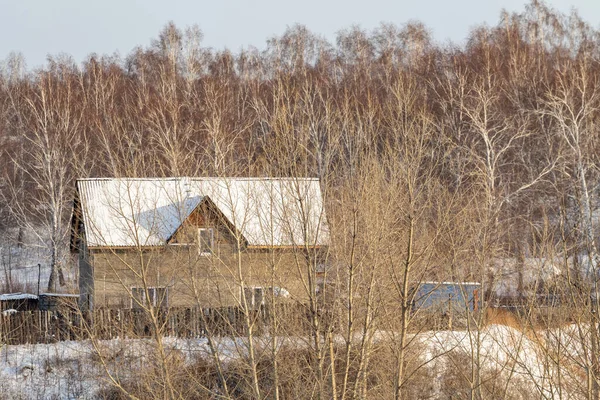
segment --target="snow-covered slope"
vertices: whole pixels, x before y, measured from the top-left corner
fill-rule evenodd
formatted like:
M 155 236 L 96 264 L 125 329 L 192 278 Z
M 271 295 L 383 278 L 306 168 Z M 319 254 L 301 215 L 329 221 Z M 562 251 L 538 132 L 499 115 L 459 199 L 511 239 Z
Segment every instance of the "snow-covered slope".
M 434 331 L 422 333 L 412 338 L 420 350 L 420 362 L 433 380 L 433 398 L 446 398 L 449 374 L 463 374 L 464 379 L 469 379 L 472 366 L 479 366 L 486 385 L 494 384 L 498 386 L 495 393 L 505 394 L 506 399 L 579 398 L 581 388 L 584 383 L 581 365 L 585 359 L 578 327 L 570 326 L 551 331 L 524 333 L 514 328 L 501 325 L 491 325 L 479 332 L 457 331 Z M 39 345 L 5 346 L 0 352 L 0 392 L 8 398 L 58 398 L 63 399 L 92 398 L 97 391 L 109 385 L 106 373 L 92 344 L 88 341 Z M 100 349 L 108 361 L 107 368 L 113 373 L 125 379 L 131 377 L 147 363 L 153 341 L 141 339 L 122 339 L 99 342 L 96 347 Z M 206 339 L 187 339 L 165 338 L 166 351 L 179 353 L 188 364 L 200 357 L 210 358 Z M 245 338 L 220 338 L 216 342 L 221 360 L 226 363 L 245 356 Z M 306 348 L 309 342 L 306 338 L 280 338 L 287 347 Z M 390 332 L 379 332 L 376 336 L 376 342 L 389 340 Z M 260 343 L 268 348 L 268 338 L 257 338 Z M 556 349 L 563 354 L 557 357 Z

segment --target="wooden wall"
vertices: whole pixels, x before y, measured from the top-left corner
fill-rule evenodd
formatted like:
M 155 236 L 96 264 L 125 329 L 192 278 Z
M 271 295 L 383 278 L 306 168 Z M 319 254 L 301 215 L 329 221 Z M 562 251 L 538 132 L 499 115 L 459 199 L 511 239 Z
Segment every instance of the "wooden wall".
M 169 306 L 197 306 L 210 307 L 238 305 L 241 292 L 242 279 L 245 286 L 282 287 L 289 291 L 291 299 L 302 301 L 308 297 L 304 288 L 303 279 L 306 275 L 306 261 L 301 252 L 285 251 L 277 252 L 226 252 L 222 249 L 214 255 L 208 256 L 199 255 L 197 247 L 176 245 L 147 251 L 117 250 L 96 251 L 91 254 L 94 271 L 94 297 L 95 307 L 130 307 L 130 287 L 169 287 Z

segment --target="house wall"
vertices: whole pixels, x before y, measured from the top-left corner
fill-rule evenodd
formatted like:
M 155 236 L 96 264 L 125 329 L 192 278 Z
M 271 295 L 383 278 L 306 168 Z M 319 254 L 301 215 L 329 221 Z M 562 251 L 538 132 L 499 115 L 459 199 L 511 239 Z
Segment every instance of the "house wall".
M 80 308 L 83 310 L 88 310 L 93 308 L 94 280 L 93 267 L 90 258 L 90 254 L 84 240 L 78 240 L 77 251 L 77 259 L 79 271 L 79 285 L 80 295 L 78 303 Z
M 307 298 L 301 277 L 306 275 L 303 255 L 290 252 L 236 252 L 226 253 L 222 247 L 217 254 L 209 256 L 199 255 L 196 246 L 175 246 L 171 245 L 164 248 L 139 252 L 126 250 L 122 251 L 113 250 L 93 252 L 94 278 L 94 302 L 96 307 L 108 306 L 119 307 L 127 307 L 131 306 L 130 293 L 131 287 L 169 287 L 169 306 L 214 306 L 237 305 L 240 298 L 242 279 L 245 286 L 282 287 L 289 291 L 292 299 L 303 300 Z

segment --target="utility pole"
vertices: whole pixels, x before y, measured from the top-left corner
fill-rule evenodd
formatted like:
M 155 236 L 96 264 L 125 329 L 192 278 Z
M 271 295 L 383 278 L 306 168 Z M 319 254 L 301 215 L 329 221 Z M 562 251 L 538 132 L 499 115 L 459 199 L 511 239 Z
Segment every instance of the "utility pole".
M 38 275 L 37 292 L 38 297 L 39 299 L 40 289 L 41 271 L 41 265 L 42 264 L 38 263 Z

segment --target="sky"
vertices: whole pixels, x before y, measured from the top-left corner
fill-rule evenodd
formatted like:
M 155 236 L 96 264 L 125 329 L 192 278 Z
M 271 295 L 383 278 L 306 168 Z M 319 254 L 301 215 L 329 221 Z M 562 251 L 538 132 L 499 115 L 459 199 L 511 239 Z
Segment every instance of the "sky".
M 297 23 L 305 25 L 313 32 L 333 42 L 338 31 L 356 24 L 370 31 L 384 21 L 400 25 L 413 20 L 420 20 L 430 29 L 435 40 L 442 42 L 449 40 L 461 44 L 473 27 L 482 23 L 494 25 L 498 22 L 501 10 L 523 11 L 527 2 L 523 0 L 296 0 L 172 0 L 168 1 L 150 0 L 11 0 L 3 2 L 0 13 L 0 60 L 4 59 L 12 52 L 21 52 L 25 57 L 28 68 L 43 66 L 48 54 L 54 55 L 66 53 L 74 57 L 75 61 L 82 62 L 90 53 L 127 55 L 135 46 L 148 46 L 170 20 L 180 28 L 197 24 L 204 33 L 203 46 L 218 49 L 227 48 L 234 52 L 252 46 L 262 49 L 270 37 L 283 34 L 287 27 Z M 569 13 L 574 7 L 593 27 L 600 28 L 600 0 L 546 0 L 547 4 L 558 10 Z

